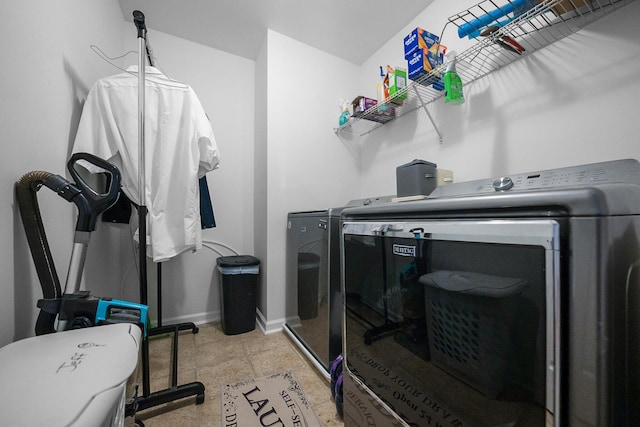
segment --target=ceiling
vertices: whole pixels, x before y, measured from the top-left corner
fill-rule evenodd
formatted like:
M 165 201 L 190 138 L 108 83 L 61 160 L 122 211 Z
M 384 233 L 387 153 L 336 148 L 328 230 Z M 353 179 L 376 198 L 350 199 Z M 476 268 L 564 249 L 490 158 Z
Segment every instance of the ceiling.
M 400 1 L 378 0 L 161 0 L 118 0 L 125 20 L 132 21 L 132 11 L 139 10 L 145 14 L 151 45 L 153 41 L 153 29 L 255 61 L 265 36 L 267 28 L 356 64 L 361 64 L 395 35 L 434 0 L 404 0 Z

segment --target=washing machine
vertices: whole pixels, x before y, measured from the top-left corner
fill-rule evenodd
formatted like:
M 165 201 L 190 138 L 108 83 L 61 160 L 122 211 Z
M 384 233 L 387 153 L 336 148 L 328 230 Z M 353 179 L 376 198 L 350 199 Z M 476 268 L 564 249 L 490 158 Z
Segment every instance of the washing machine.
M 349 201 L 344 207 L 308 211 L 290 212 L 287 217 L 286 260 L 286 318 L 284 329 L 316 368 L 328 379 L 331 365 L 342 349 L 342 301 L 340 269 L 340 219 L 342 211 L 346 208 L 351 207 L 380 205 L 391 202 L 393 196 L 379 196 Z

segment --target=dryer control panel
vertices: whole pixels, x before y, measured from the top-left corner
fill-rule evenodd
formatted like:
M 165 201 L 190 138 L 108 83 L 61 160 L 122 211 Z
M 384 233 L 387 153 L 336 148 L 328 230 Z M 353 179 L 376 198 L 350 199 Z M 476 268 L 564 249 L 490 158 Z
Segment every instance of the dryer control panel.
M 625 159 L 584 165 L 503 176 L 480 180 L 456 183 L 450 185 L 437 187 L 430 195 L 428 199 L 468 196 L 486 194 L 494 194 L 502 192 L 527 191 L 544 190 L 567 187 L 587 187 L 613 183 L 625 183 L 640 184 L 640 163 L 634 159 Z

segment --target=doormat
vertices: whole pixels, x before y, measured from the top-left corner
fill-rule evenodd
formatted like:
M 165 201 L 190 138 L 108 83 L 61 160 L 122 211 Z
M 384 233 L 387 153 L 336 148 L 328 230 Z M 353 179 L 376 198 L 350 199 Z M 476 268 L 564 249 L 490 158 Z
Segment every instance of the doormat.
M 257 427 L 261 426 L 288 427 L 321 427 L 301 387 L 297 381 L 292 371 L 274 374 L 266 377 L 244 381 L 229 385 L 222 386 L 222 425 L 226 427 Z

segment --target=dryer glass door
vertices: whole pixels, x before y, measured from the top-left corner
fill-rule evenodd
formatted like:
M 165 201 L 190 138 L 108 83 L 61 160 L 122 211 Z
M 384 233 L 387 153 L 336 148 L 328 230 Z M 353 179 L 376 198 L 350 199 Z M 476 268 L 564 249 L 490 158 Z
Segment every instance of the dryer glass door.
M 559 266 L 559 224 L 553 220 L 511 220 L 394 222 L 344 222 L 343 227 L 343 277 L 345 296 L 345 354 L 347 370 L 351 377 L 382 402 L 385 407 L 410 425 L 494 426 L 499 425 L 538 426 L 553 422 L 556 376 L 555 364 L 556 350 L 554 305 L 558 298 Z M 345 397 L 345 413 L 350 404 Z

